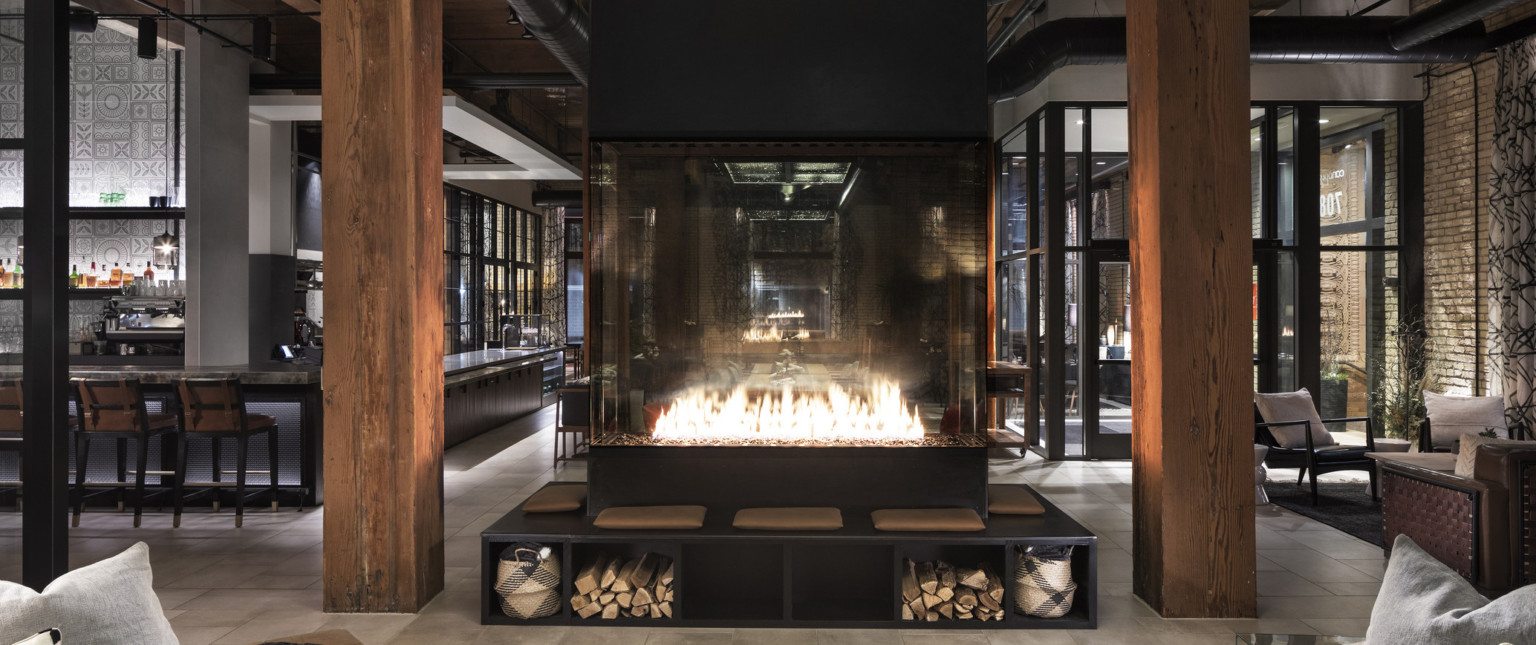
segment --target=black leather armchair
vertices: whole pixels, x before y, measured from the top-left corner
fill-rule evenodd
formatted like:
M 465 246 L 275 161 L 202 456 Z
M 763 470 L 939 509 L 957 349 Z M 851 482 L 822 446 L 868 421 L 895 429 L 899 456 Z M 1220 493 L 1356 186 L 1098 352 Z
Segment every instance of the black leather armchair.
M 1310 426 L 1312 422 L 1305 420 L 1267 423 L 1255 409 L 1255 443 L 1268 446 L 1269 450 L 1264 462 L 1269 468 L 1299 468 L 1298 485 L 1310 474 L 1312 502 L 1315 506 L 1318 500 L 1317 477 L 1322 474 L 1343 471 L 1363 471 L 1368 472 L 1373 499 L 1379 499 L 1378 482 L 1378 471 L 1374 460 L 1366 457 L 1365 453 L 1375 451 L 1374 430 L 1371 420 L 1366 417 L 1323 419 L 1324 423 L 1365 422 L 1367 444 L 1363 446 L 1336 445 L 1319 447 L 1315 446 Z M 1297 425 L 1306 426 L 1305 447 L 1288 448 L 1282 447 L 1269 429 Z

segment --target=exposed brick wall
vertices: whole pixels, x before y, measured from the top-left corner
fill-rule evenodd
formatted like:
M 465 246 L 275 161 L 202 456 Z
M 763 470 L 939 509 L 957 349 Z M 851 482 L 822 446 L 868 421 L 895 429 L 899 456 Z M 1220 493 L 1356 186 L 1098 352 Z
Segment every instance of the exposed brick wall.
M 1425 111 L 1425 317 L 1429 355 L 1443 391 L 1462 394 L 1483 394 L 1488 391 L 1487 334 L 1487 242 L 1490 153 L 1492 149 L 1494 86 L 1497 69 L 1490 56 L 1475 63 L 1427 67 Z M 1490 31 L 1536 14 L 1536 1 L 1526 1 L 1484 21 Z M 1426 0 L 1414 0 L 1411 8 L 1417 12 L 1437 2 Z

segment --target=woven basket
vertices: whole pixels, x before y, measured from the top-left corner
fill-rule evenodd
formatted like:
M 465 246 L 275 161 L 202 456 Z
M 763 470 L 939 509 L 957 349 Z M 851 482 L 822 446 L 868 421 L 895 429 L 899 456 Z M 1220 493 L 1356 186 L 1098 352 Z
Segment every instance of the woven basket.
M 1071 552 L 1069 547 L 1062 557 L 1021 552 L 1015 569 L 1014 596 L 1016 609 L 1026 615 L 1039 618 L 1060 618 L 1071 611 L 1076 588 L 1071 569 Z
M 510 617 L 520 619 L 531 619 L 547 617 L 557 613 L 560 605 L 561 569 L 558 557 L 551 551 L 544 555 L 545 547 L 535 544 L 515 544 L 504 550 L 498 563 L 495 590 L 501 598 L 501 610 Z

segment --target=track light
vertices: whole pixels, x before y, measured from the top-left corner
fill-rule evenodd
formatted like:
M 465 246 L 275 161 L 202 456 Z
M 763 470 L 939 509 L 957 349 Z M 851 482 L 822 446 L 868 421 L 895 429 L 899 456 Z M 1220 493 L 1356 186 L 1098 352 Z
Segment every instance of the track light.
M 523 25 L 523 32 L 519 38 L 526 39 L 535 39 L 536 37 L 527 25 Z
M 70 32 L 81 33 L 92 33 L 96 30 L 98 19 L 96 13 L 86 9 L 71 9 L 68 18 L 68 28 Z
M 254 56 L 259 59 L 265 61 L 271 60 L 272 29 L 271 19 L 263 17 L 253 21 L 252 26 L 253 39 L 252 50 Z
M 521 24 L 521 20 L 516 13 L 515 9 L 509 8 L 509 15 L 506 21 L 506 24 L 511 25 L 517 25 Z
M 137 41 L 137 56 L 142 59 L 151 60 L 156 59 L 158 55 L 157 30 L 157 23 L 155 18 L 146 16 L 139 19 Z

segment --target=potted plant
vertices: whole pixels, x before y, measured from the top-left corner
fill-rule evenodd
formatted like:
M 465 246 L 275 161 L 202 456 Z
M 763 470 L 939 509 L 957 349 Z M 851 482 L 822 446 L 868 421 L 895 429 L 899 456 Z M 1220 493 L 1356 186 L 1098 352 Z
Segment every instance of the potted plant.
M 1375 372 L 1380 375 L 1372 399 L 1372 414 L 1385 437 L 1401 441 L 1403 450 L 1417 441 L 1419 432 L 1427 415 L 1422 392 L 1437 390 L 1437 373 L 1426 357 L 1423 317 L 1415 313 L 1403 317 L 1387 334 L 1386 352 L 1376 361 Z M 1378 449 L 1383 448 L 1383 442 L 1378 442 Z

